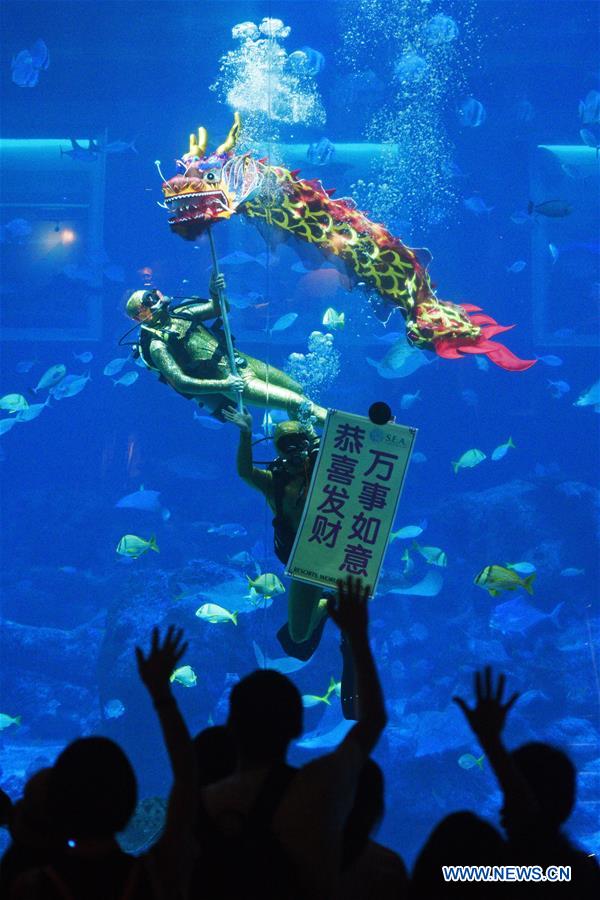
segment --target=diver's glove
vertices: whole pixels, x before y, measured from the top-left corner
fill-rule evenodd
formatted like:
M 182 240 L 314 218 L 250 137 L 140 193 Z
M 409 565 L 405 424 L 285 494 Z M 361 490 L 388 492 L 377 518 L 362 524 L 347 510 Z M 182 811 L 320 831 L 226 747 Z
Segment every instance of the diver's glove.
M 226 284 L 224 276 L 222 273 L 216 274 L 214 270 L 212 271 L 209 287 L 209 292 L 211 300 L 218 302 L 219 300 L 219 291 L 223 297 L 226 289 Z

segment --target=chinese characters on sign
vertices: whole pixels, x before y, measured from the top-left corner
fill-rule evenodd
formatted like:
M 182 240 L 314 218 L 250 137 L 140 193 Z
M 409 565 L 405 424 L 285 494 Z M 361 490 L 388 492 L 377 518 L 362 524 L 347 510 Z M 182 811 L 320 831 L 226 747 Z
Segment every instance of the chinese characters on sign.
M 417 430 L 396 424 L 374 425 L 368 418 L 330 410 L 328 415 L 318 457 L 302 519 L 286 571 L 291 577 L 330 587 L 348 574 L 359 576 L 374 589 L 378 579 Z

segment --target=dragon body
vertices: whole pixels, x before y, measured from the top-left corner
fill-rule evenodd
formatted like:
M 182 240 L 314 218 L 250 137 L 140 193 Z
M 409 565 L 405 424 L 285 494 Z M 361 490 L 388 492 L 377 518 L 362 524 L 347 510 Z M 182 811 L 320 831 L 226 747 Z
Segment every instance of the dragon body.
M 333 191 L 325 190 L 320 181 L 299 179 L 298 173 L 254 157 L 251 153 L 235 154 L 235 145 L 240 129 L 238 113 L 226 141 L 215 152 L 206 154 L 207 136 L 205 129 L 199 129 L 198 138 L 191 134 L 189 150 L 178 163 L 184 171 L 163 183 L 164 205 L 170 212 L 169 223 L 172 231 L 192 241 L 214 222 L 242 214 L 263 229 L 275 229 L 314 245 L 326 255 L 338 257 L 357 281 L 361 281 L 400 309 L 405 320 L 407 339 L 412 346 L 435 351 L 442 358 L 457 359 L 469 354 L 485 354 L 491 361 L 508 370 L 517 371 L 529 368 L 536 360 L 521 360 L 503 345 L 490 339 L 514 326 L 501 326 L 474 305 L 439 300 L 434 290 L 426 266 L 422 264 L 416 251 L 405 245 L 382 225 L 372 222 L 349 198 L 333 199 Z

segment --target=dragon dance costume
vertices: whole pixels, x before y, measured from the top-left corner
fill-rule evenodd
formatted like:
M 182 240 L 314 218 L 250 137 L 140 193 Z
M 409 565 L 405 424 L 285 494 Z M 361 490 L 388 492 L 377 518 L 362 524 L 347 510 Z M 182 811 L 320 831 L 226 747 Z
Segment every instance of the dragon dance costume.
M 439 300 L 435 293 L 427 271 L 414 251 L 358 210 L 352 199 L 332 200 L 333 191 L 325 190 L 319 180 L 299 180 L 298 173 L 256 158 L 249 152 L 236 155 L 235 148 L 241 126 L 239 114 L 235 112 L 234 123 L 225 142 L 212 153 L 206 154 L 208 135 L 203 127 L 190 137 L 189 150 L 178 163 L 183 171 L 163 183 L 164 206 L 170 213 L 169 222 L 172 232 L 192 241 L 210 225 L 238 214 L 245 216 L 264 231 L 278 230 L 316 246 L 327 256 L 334 256 L 342 261 L 355 282 L 361 281 L 400 309 L 405 321 L 407 338 L 412 347 L 434 351 L 443 358 L 458 359 L 470 354 L 483 354 L 500 367 L 512 371 L 522 371 L 533 365 L 536 360 L 521 360 L 501 344 L 490 339 L 514 326 L 502 326 L 475 305 Z

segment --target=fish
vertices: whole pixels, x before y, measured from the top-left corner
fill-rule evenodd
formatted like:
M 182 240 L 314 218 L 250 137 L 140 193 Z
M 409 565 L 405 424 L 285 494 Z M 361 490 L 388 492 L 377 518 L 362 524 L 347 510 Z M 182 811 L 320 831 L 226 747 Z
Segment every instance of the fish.
M 398 539 L 403 540 L 414 538 L 422 534 L 427 526 L 427 520 L 423 519 L 418 525 L 411 525 L 405 526 L 394 532 L 390 532 L 390 542 Z
M 437 596 L 441 590 L 443 583 L 443 577 L 436 571 L 431 571 L 420 581 L 411 586 L 393 588 L 387 592 L 393 594 L 416 596 Z
M 104 706 L 104 716 L 109 719 L 116 718 L 120 718 L 125 712 L 125 706 L 120 700 L 115 698 L 106 702 Z
M 328 164 L 335 154 L 335 146 L 328 138 L 324 137 L 319 141 L 309 145 L 306 155 L 308 161 L 313 165 L 324 166 Z
M 292 326 L 298 317 L 298 313 L 292 312 L 284 315 L 277 319 L 273 326 L 267 333 L 271 334 L 285 330 Z
M 108 363 L 104 366 L 103 374 L 110 377 L 120 372 L 125 365 L 129 362 L 129 358 L 125 357 L 126 358 L 118 358 L 114 359 Z
M 59 383 L 66 375 L 66 366 L 63 364 L 56 364 L 48 369 L 42 376 L 33 392 L 36 393 L 42 390 L 50 389 Z
M 258 256 L 252 256 L 244 251 L 237 250 L 218 260 L 219 264 L 227 266 L 232 265 L 238 266 L 241 265 L 246 265 L 250 263 L 257 263 L 265 268 L 265 263 Z
M 546 380 L 549 386 L 555 390 L 552 395 L 555 399 L 559 399 L 571 390 L 570 385 L 565 381 L 556 381 Z
M 480 127 L 486 121 L 487 113 L 483 104 L 471 96 L 461 104 L 458 110 L 458 117 L 462 126 L 472 128 Z
M 548 243 L 548 249 L 552 258 L 553 263 L 556 263 L 559 257 L 560 253 L 559 249 L 554 243 Z
M 410 554 L 409 548 L 407 547 L 402 554 L 401 559 L 404 563 L 403 571 L 403 575 L 406 577 L 414 568 L 414 562 Z
M 579 115 L 584 125 L 596 125 L 600 124 L 600 93 L 596 90 L 590 90 L 584 100 L 580 100 L 578 108 Z
M 49 63 L 49 52 L 45 43 L 42 39 L 38 39 L 33 45 L 30 51 L 26 49 L 19 52 L 11 61 L 12 81 L 17 85 L 21 87 L 34 87 L 38 82 L 40 71 L 48 69 Z
M 354 722 L 343 719 L 334 727 L 324 733 L 318 729 L 312 732 L 305 734 L 301 739 L 296 742 L 296 746 L 311 750 L 320 749 L 329 749 L 341 743 L 353 726 Z
M 473 196 L 462 201 L 464 207 L 478 216 L 485 214 L 489 215 L 493 211 L 494 207 L 486 205 L 482 198 L 478 196 Z
M 185 665 L 174 670 L 169 679 L 171 683 L 178 683 L 185 687 L 190 688 L 196 686 L 197 682 L 197 676 L 193 669 L 190 665 Z
M 139 152 L 135 146 L 136 136 L 132 141 L 128 142 L 121 140 L 117 140 L 104 144 L 99 144 L 98 147 L 99 152 L 102 152 L 107 154 L 122 153 L 130 149 L 135 153 Z
M 91 362 L 93 358 L 93 353 L 87 351 L 80 354 L 72 353 L 73 357 L 78 360 L 84 364 Z
M 580 576 L 585 574 L 585 570 L 571 567 L 561 569 L 560 575 L 564 577 L 575 577 Z
M 428 546 L 424 547 L 413 541 L 412 549 L 418 551 L 425 560 L 429 564 L 441 567 L 447 567 L 447 555 L 441 548 Z
M 253 648 L 257 664 L 259 668 L 263 668 L 272 669 L 283 674 L 289 674 L 298 671 L 306 666 L 310 660 L 306 661 L 302 661 L 294 658 L 286 656 L 278 658 L 271 658 L 265 655 L 257 643 L 253 640 Z
M 553 367 L 558 367 L 563 365 L 563 360 L 559 357 L 553 354 L 549 354 L 543 356 L 537 357 L 538 361 L 542 361 L 546 365 Z
M 505 634 L 514 633 L 524 634 L 531 628 L 540 622 L 549 619 L 559 628 L 558 615 L 564 604 L 563 602 L 559 603 L 551 613 L 543 613 L 525 601 L 520 597 L 516 597 L 495 607 L 490 618 L 490 627 Z
M 20 716 L 12 717 L 7 714 L 0 713 L 0 732 L 8 728 L 13 725 L 18 726 L 21 724 L 22 717 Z
M 506 271 L 513 274 L 517 274 L 523 271 L 526 267 L 526 262 L 522 260 L 517 260 L 510 265 L 506 267 Z
M 262 421 L 261 426 L 263 434 L 267 437 L 272 437 L 278 423 L 287 420 L 287 415 L 286 411 L 273 409 L 265 411 Z
M 485 454 L 478 449 L 474 448 L 469 450 L 462 454 L 458 461 L 453 461 L 451 464 L 456 475 L 461 468 L 473 468 L 479 464 L 487 458 Z
M 159 499 L 160 492 L 152 490 L 146 490 L 142 484 L 138 491 L 124 496 L 117 501 L 114 508 L 128 508 L 151 512 L 160 512 L 161 506 Z
M 473 754 L 467 753 L 460 756 L 458 760 L 458 764 L 462 769 L 468 770 L 477 767 L 481 770 L 483 770 L 483 762 L 486 757 L 483 753 L 478 759 Z
M 230 621 L 237 625 L 238 612 L 230 612 L 226 609 L 218 605 L 211 603 L 205 603 L 196 610 L 195 615 L 202 620 L 212 624 L 223 623 Z
M 598 151 L 600 148 L 600 137 L 591 130 L 589 129 L 581 129 L 579 133 L 582 141 L 585 145 L 591 148 L 596 149 L 597 153 L 596 155 L 598 158 Z
M 512 440 L 512 437 L 510 437 L 506 443 L 502 444 L 495 448 L 491 455 L 491 461 L 498 461 L 504 457 L 510 448 L 515 448 L 515 445 Z
M 149 550 L 160 552 L 154 534 L 147 540 L 131 534 L 126 534 L 120 540 L 115 551 L 120 555 L 136 559 L 138 558 Z
M 300 51 L 306 58 L 306 61 L 303 67 L 308 74 L 314 76 L 320 73 L 325 66 L 325 57 L 321 52 L 308 46 L 303 46 Z
M 331 677 L 328 689 L 323 696 L 307 694 L 301 696 L 302 704 L 305 708 L 310 708 L 316 706 L 321 703 L 328 705 L 330 705 L 329 697 L 334 690 L 336 685 L 335 680 Z
M 68 155 L 71 159 L 84 162 L 93 162 L 98 159 L 99 149 L 98 145 L 92 139 L 88 140 L 88 148 L 83 147 L 77 140 L 70 138 L 71 149 L 67 150 L 60 149 L 61 156 Z
M 201 426 L 209 430 L 219 430 L 223 428 L 225 424 L 212 416 L 211 415 L 201 414 L 194 410 L 193 419 L 199 422 Z
M 569 204 L 560 200 L 550 200 L 537 204 L 530 201 L 527 210 L 529 215 L 537 214 L 552 218 L 562 218 L 571 214 L 573 207 Z
M 482 371 L 489 371 L 489 362 L 486 357 L 480 356 L 476 356 L 475 361 L 478 368 Z
M 8 394 L 0 398 L 0 410 L 4 410 L 9 412 L 14 413 L 27 409 L 29 405 L 26 399 L 23 395 L 16 393 Z
M 37 364 L 38 360 L 23 360 L 18 362 L 16 368 L 16 372 L 23 374 L 27 373 Z
M 533 589 L 532 584 L 535 577 L 535 573 L 531 574 L 524 579 L 513 569 L 497 565 L 488 565 L 478 573 L 473 583 L 488 591 L 490 595 L 495 597 L 500 595 L 504 591 L 513 591 L 523 587 L 529 594 L 533 594 Z
M 264 573 L 253 579 L 247 576 L 249 586 L 258 594 L 266 598 L 269 598 L 278 594 L 285 593 L 285 588 L 280 579 L 274 573 Z
M 15 417 L 18 422 L 26 422 L 31 421 L 38 417 L 45 408 L 49 405 L 48 400 L 44 403 L 30 404 L 27 408 L 19 411 Z
M 228 523 L 218 526 L 213 525 L 208 528 L 206 532 L 220 536 L 225 536 L 230 538 L 234 538 L 246 536 L 248 532 L 243 525 L 236 523 Z
M 381 361 L 376 361 L 366 356 L 367 363 L 376 369 L 380 376 L 387 379 L 392 379 L 406 377 L 424 366 L 434 363 L 436 360 L 431 360 L 421 351 L 408 345 L 404 339 L 392 346 Z
M 510 218 L 513 223 L 519 225 L 523 224 L 530 221 L 530 216 L 527 212 L 523 211 L 515 211 Z
M 600 412 L 600 379 L 582 393 L 573 405 L 577 407 L 594 406 L 596 412 Z
M 478 396 L 474 390 L 468 388 L 461 391 L 461 399 L 469 405 L 474 407 L 478 405 L 479 401 Z
M 400 405 L 401 409 L 408 409 L 413 406 L 415 402 L 421 398 L 421 393 L 418 389 L 414 394 L 406 393 L 401 398 Z
M 120 385 L 126 387 L 131 386 L 140 377 L 138 372 L 131 371 L 126 373 L 117 379 L 113 379 L 113 385 L 115 386 Z
M 330 307 L 325 312 L 321 323 L 331 330 L 335 331 L 344 329 L 345 324 L 345 312 L 338 313 L 334 308 Z
M 50 389 L 49 393 L 57 400 L 73 397 L 80 393 L 91 379 L 89 373 L 79 376 L 73 375 L 67 376 L 63 379 L 54 387 Z
M 536 566 L 530 562 L 525 561 L 512 564 L 506 562 L 506 567 L 522 575 L 528 575 L 536 572 Z
M 18 416 L 0 420 L 0 436 L 6 433 L 11 430 L 14 425 L 19 421 Z
M 110 281 L 117 283 L 121 283 L 125 281 L 125 271 L 123 267 L 114 263 L 109 263 L 102 268 L 103 275 Z
M 31 223 L 22 218 L 14 218 L 5 224 L 4 228 L 12 239 L 20 243 L 25 241 L 25 239 L 31 236 L 33 229 Z
M 233 565 L 243 567 L 251 566 L 252 565 L 256 565 L 255 561 L 252 555 L 247 551 L 241 551 L 238 553 L 227 557 L 228 561 Z

